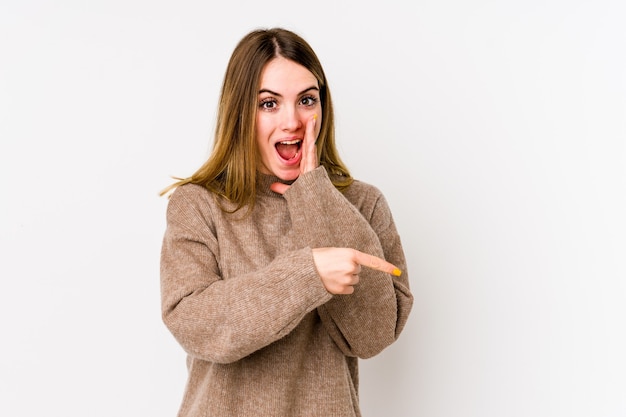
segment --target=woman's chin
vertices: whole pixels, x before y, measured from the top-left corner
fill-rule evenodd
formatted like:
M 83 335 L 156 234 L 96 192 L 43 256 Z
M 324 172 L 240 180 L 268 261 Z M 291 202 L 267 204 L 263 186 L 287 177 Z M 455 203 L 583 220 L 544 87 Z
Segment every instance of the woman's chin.
M 275 166 L 273 170 L 273 174 L 277 177 L 282 181 L 286 181 L 286 182 L 295 180 L 299 177 L 300 173 L 299 163 L 298 165 L 286 167 L 285 166 L 279 167 Z
M 280 172 L 276 175 L 280 180 L 288 182 L 290 181 L 294 181 L 298 178 L 300 174 L 299 170 L 295 171 L 290 170 L 286 172 Z
M 299 177 L 300 173 L 300 165 L 302 157 L 302 153 L 298 152 L 294 157 L 288 160 L 284 159 L 279 155 L 277 155 L 277 159 L 271 168 L 275 176 L 284 181 L 294 181 Z

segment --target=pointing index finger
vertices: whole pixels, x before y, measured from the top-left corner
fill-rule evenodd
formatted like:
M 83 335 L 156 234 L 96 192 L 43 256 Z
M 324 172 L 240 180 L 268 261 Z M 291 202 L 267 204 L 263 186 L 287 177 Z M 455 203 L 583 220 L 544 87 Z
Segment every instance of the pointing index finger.
M 402 271 L 394 265 L 388 262 L 381 258 L 355 250 L 355 254 L 356 262 L 361 265 L 366 267 L 384 272 L 391 274 L 395 276 L 401 276 Z

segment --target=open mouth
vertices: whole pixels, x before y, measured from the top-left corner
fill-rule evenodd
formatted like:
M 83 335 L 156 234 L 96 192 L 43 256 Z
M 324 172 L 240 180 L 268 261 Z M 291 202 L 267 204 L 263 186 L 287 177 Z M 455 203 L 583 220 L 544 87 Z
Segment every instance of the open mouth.
M 280 157 L 285 160 L 289 161 L 297 156 L 301 148 L 302 140 L 291 140 L 287 141 L 284 141 L 276 143 L 275 147 Z

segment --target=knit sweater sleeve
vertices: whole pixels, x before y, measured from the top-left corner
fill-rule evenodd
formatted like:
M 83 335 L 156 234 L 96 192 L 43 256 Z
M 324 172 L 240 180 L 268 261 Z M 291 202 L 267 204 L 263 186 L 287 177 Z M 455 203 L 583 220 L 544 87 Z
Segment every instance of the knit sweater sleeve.
M 307 248 L 291 251 L 275 259 L 267 265 L 248 273 L 223 279 L 218 261 L 220 249 L 207 199 L 208 193 L 189 192 L 193 187 L 184 186 L 177 189 L 168 202 L 166 227 L 161 252 L 161 296 L 163 321 L 175 338 L 189 355 L 216 363 L 232 363 L 283 337 L 293 330 L 306 314 L 331 298 L 321 283 L 314 266 L 311 250 Z M 292 265 L 300 265 L 296 270 Z
M 361 270 L 359 283 L 351 295 L 337 295 L 317 309 L 326 329 L 337 345 L 346 355 L 367 358 L 376 355 L 398 338 L 408 318 L 414 299 L 410 291 L 405 258 L 400 240 L 389 208 L 382 194 L 373 187 L 369 187 L 367 195 L 361 196 L 361 211 L 332 185 L 324 168 L 320 167 L 301 176 L 284 195 L 288 201 L 294 227 L 305 245 L 312 247 L 348 247 L 383 258 L 403 270 L 403 274 L 399 277 L 365 267 Z

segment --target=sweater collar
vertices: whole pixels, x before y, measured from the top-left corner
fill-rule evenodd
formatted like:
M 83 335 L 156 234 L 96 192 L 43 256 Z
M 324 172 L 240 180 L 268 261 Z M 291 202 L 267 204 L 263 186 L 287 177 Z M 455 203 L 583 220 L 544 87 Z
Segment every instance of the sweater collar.
M 289 181 L 285 181 L 280 179 L 274 175 L 270 175 L 257 172 L 256 186 L 258 195 L 263 195 L 272 196 L 276 197 L 281 195 L 274 192 L 270 189 L 270 185 L 276 182 L 279 182 L 290 185 L 296 180 Z

